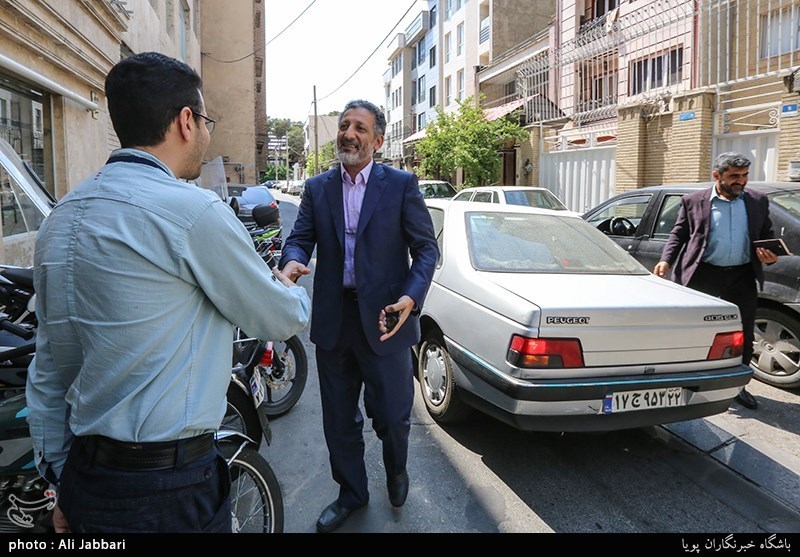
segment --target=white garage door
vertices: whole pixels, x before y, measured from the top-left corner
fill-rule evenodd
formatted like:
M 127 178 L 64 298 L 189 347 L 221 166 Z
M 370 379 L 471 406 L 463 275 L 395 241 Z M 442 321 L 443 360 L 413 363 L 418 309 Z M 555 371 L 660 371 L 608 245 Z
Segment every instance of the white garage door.
M 558 196 L 570 210 L 582 213 L 611 197 L 615 190 L 615 163 L 616 147 L 610 146 L 567 151 L 552 152 L 543 154 L 540 163 L 539 185 L 548 189 Z

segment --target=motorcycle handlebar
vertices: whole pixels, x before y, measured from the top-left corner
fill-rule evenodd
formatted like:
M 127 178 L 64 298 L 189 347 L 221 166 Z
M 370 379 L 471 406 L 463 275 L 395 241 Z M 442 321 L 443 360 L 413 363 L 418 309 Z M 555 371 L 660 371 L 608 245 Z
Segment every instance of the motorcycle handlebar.
M 14 323 L 6 318 L 0 319 L 0 328 L 9 332 L 26 340 L 30 340 L 34 336 L 35 332 L 31 329 Z

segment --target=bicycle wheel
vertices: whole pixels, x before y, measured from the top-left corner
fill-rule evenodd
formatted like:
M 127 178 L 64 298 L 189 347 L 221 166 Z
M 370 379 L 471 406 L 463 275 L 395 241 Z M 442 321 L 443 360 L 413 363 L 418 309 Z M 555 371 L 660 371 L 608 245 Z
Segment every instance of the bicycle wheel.
M 261 370 L 266 383 L 266 396 L 263 403 L 267 416 L 276 417 L 286 413 L 298 402 L 306 385 L 308 373 L 308 359 L 302 342 L 297 336 L 293 336 L 287 340 L 273 342 L 274 357 L 271 368 Z
M 284 512 L 282 494 L 277 478 L 265 458 L 252 447 L 245 447 L 229 464 L 231 480 L 231 498 L 233 533 L 282 533 L 284 526 Z M 238 449 L 238 444 L 231 444 L 232 451 Z

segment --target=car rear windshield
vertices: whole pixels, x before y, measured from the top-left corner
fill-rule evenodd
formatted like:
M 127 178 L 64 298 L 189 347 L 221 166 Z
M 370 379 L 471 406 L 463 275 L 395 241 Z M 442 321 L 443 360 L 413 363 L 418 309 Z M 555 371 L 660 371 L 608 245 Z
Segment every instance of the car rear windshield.
M 246 205 L 270 204 L 275 200 L 271 193 L 263 186 L 254 187 L 238 186 L 228 186 L 228 194 L 232 197 L 239 197 Z
M 447 182 L 435 182 L 433 183 L 429 183 L 419 184 L 419 187 L 422 193 L 425 198 L 452 198 L 456 193 L 455 189 Z
M 506 203 L 513 205 L 528 206 L 556 210 L 567 210 L 567 207 L 553 194 L 549 191 L 545 190 L 523 190 L 521 191 L 505 191 Z
M 581 219 L 553 215 L 513 213 L 469 212 L 465 214 L 468 242 L 472 264 L 476 270 L 498 272 L 534 272 L 580 274 L 650 274 L 647 270 L 615 242 Z

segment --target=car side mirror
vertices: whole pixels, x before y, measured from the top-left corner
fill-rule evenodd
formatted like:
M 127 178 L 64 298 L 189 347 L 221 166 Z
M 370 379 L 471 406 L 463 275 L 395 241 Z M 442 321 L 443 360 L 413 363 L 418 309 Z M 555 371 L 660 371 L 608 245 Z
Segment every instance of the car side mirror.
M 234 214 L 238 216 L 239 212 L 239 205 L 238 201 L 236 197 L 231 197 L 228 202 L 229 206 L 233 209 L 234 213 Z

